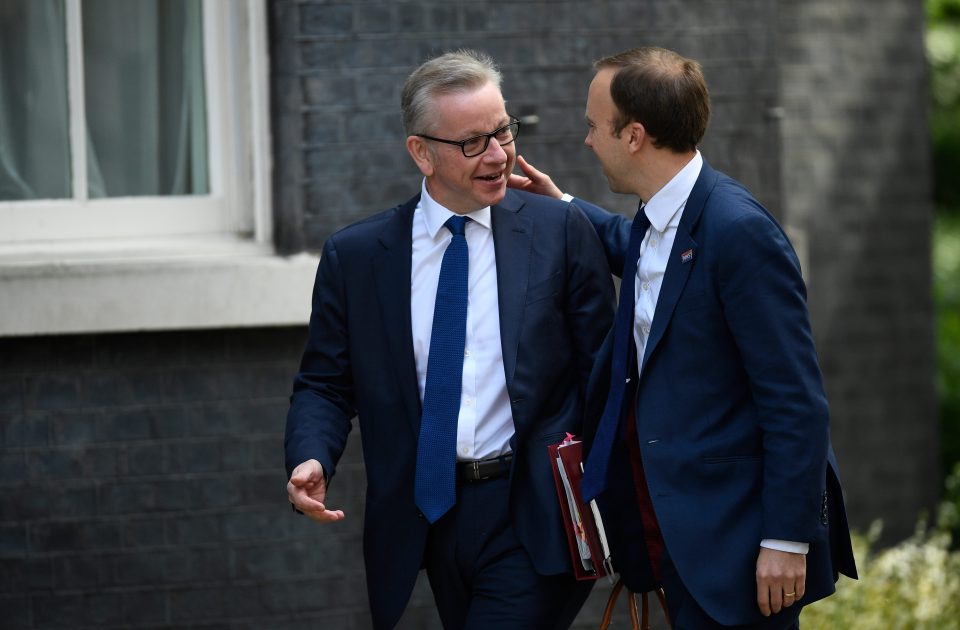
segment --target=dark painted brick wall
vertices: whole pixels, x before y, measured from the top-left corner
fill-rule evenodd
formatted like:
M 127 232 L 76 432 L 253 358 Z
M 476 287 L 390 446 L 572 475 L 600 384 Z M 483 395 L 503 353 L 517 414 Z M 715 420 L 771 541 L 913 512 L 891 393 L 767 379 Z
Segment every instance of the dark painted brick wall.
M 684 0 L 531 1 L 315 2 L 276 0 L 271 5 L 276 159 L 276 213 L 286 223 L 278 239 L 284 250 L 319 249 L 328 234 L 345 224 L 401 202 L 419 192 L 420 177 L 404 148 L 398 96 L 406 76 L 428 56 L 459 47 L 473 47 L 490 53 L 501 66 L 509 112 L 519 116 L 538 114 L 541 123 L 522 127 L 518 144 L 521 154 L 550 172 L 566 190 L 632 214 L 636 200 L 610 193 L 590 150 L 583 146 L 585 98 L 593 59 L 639 45 L 663 45 L 702 60 L 712 90 L 715 118 L 703 147 L 712 164 L 743 180 L 776 213 L 780 198 L 776 30 L 776 4 L 760 0 Z
M 887 542 L 900 540 L 913 532 L 919 510 L 932 507 L 940 493 L 931 268 L 929 255 L 932 215 L 930 146 L 927 116 L 928 83 L 923 46 L 924 13 L 922 3 L 887 0 L 865 3 L 854 0 L 784 1 L 780 10 L 782 100 L 784 104 L 783 203 L 787 223 L 805 233 L 810 264 L 806 271 L 814 329 L 831 406 L 833 435 L 848 493 L 848 508 L 854 523 L 863 530 L 873 518 L 883 517 Z
M 282 445 L 283 426 L 290 386 L 306 334 L 303 328 L 0 339 L 0 627 L 177 627 L 281 628 L 363 616 L 365 591 L 357 559 L 361 553 L 358 529 L 350 526 L 322 532 L 291 512 L 285 499 Z M 362 512 L 360 461 L 338 479 L 339 500 L 359 524 Z M 362 623 L 329 627 L 363 627 Z

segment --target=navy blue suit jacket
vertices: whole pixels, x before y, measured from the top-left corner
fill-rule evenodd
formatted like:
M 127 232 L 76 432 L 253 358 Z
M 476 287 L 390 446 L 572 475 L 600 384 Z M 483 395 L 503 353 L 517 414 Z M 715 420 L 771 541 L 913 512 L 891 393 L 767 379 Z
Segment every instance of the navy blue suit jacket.
M 761 538 L 809 542 L 805 604 L 833 593 L 838 571 L 856 577 L 838 472 L 829 439 L 828 408 L 809 323 L 805 288 L 797 257 L 780 226 L 743 186 L 705 164 L 683 211 L 662 284 L 636 390 L 636 427 L 650 494 L 666 547 L 683 581 L 701 608 L 725 625 L 753 623 L 761 619 L 756 600 L 756 561 Z M 621 444 L 607 491 L 600 501 L 613 533 L 614 563 L 635 590 L 649 590 L 654 584 L 648 569 L 630 476 Z M 629 237 L 630 221 L 576 199 L 599 233 L 612 271 L 621 275 Z M 589 386 L 586 426 L 587 446 L 602 413 L 608 389 L 613 335 L 605 341 Z
M 308 341 L 291 399 L 285 442 L 287 472 L 310 458 L 320 461 L 328 479 L 333 478 L 355 414 L 359 419 L 367 477 L 364 543 L 368 589 L 375 626 L 392 628 L 405 608 L 421 564 L 428 526 L 414 504 L 414 472 L 421 411 L 411 333 L 411 227 L 417 198 L 341 230 L 326 241 L 316 278 Z M 503 201 L 491 209 L 496 261 L 503 363 L 515 427 L 510 504 L 515 531 L 541 575 L 556 574 L 572 570 L 546 447 L 582 429 L 584 392 L 597 350 L 612 321 L 614 307 L 613 286 L 598 238 L 581 211 L 571 204 L 509 189 Z

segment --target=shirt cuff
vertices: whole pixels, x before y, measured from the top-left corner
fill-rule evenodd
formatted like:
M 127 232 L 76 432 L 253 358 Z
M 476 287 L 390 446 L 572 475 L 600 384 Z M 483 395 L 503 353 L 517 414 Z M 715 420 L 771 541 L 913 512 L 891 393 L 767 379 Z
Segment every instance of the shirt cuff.
M 575 198 L 571 195 L 566 193 L 562 193 L 561 198 L 561 200 L 568 203 L 572 201 Z
M 773 539 L 762 539 L 760 545 L 762 547 L 785 552 L 807 555 L 809 548 L 809 543 L 798 542 Z

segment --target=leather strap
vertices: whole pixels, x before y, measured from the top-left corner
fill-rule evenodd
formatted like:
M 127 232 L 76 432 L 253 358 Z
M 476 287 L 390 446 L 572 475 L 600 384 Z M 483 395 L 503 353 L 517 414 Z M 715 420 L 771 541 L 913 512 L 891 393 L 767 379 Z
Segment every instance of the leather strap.
M 641 593 L 641 609 L 639 615 L 634 592 L 627 590 L 629 611 L 631 620 L 631 626 L 633 630 L 650 630 L 648 592 Z M 619 595 L 624 585 L 622 579 L 618 579 L 612 590 L 607 602 L 600 625 L 598 630 L 608 630 L 612 620 L 613 610 Z M 659 587 L 655 590 L 669 628 L 671 626 L 664 593 Z

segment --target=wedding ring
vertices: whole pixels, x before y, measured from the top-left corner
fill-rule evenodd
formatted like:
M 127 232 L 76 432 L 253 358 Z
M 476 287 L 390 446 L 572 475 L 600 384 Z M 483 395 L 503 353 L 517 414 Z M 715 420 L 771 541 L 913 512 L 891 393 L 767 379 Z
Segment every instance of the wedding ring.
M 784 597 L 795 597 L 796 593 L 795 592 L 792 592 L 788 593 L 784 593 Z

